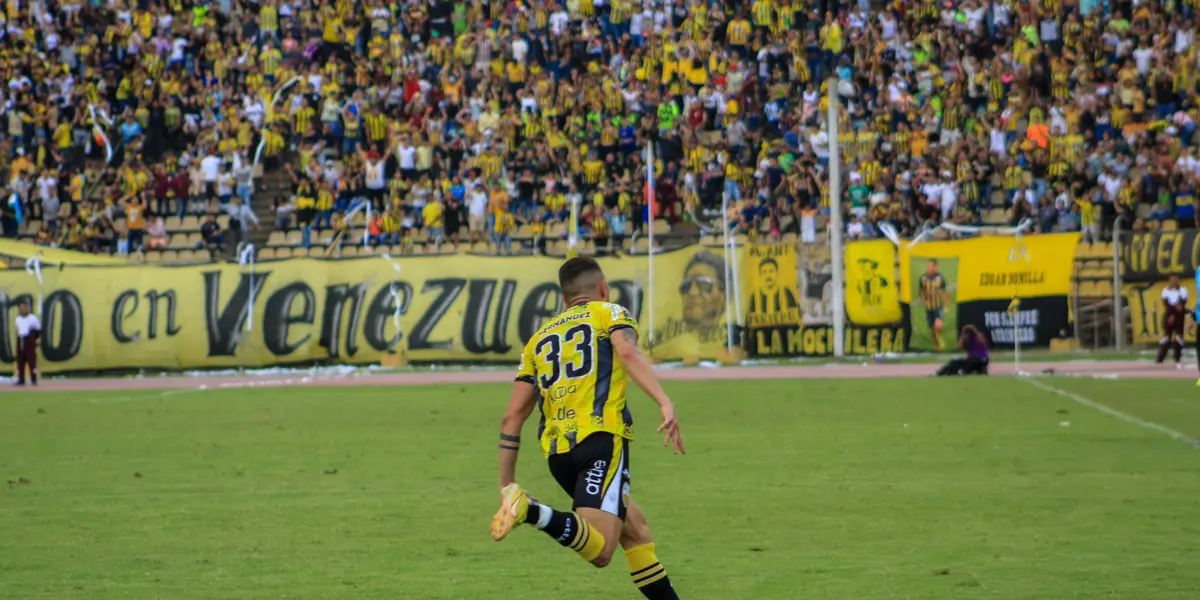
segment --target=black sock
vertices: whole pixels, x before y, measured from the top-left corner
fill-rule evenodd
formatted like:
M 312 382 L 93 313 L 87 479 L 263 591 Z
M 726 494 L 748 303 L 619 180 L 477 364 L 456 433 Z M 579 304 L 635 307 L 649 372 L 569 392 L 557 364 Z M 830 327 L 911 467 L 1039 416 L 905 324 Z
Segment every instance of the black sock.
M 601 553 L 605 546 L 604 536 L 586 521 L 574 513 L 557 511 L 548 506 L 531 503 L 525 522 L 543 531 L 561 545 L 577 553 L 588 562 L 594 561 Z
M 536 525 L 540 518 L 542 506 L 536 502 L 530 501 L 528 510 L 524 522 L 526 524 Z M 550 507 L 544 507 L 548 509 Z
M 642 595 L 649 600 L 680 600 L 669 580 L 666 576 L 643 587 L 638 588 Z
M 550 507 L 531 502 L 524 523 L 537 526 L 542 516 L 542 511 L 548 511 L 550 515 L 548 523 L 540 529 L 564 546 L 568 546 L 572 544 L 581 528 L 581 520 L 574 513 L 557 511 Z
M 680 600 L 671 584 L 664 566 L 660 563 L 655 553 L 655 546 L 652 542 L 625 549 L 626 560 L 628 565 L 632 581 L 642 595 L 649 600 Z

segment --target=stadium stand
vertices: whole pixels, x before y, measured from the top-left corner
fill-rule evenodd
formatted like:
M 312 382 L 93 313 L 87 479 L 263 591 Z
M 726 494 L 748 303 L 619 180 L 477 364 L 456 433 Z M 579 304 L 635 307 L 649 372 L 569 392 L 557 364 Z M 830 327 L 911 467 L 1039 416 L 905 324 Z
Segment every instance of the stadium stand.
M 231 256 L 239 241 L 254 241 L 262 259 L 442 252 L 565 253 L 569 207 L 578 201 L 585 253 L 646 252 L 648 222 L 663 244 L 718 243 L 723 218 L 738 227 L 738 236 L 823 243 L 828 211 L 827 77 L 839 74 L 842 107 L 838 138 L 849 236 L 871 238 L 886 221 L 904 235 L 930 224 L 1011 225 L 1030 218 L 1036 231 L 1082 230 L 1095 259 L 1080 276 L 1082 289 L 1105 295 L 1101 245 L 1119 214 L 1136 229 L 1195 227 L 1197 51 L 1194 9 L 1190 3 L 1076 0 L 808 3 L 793 0 L 638 2 L 629 0 L 380 2 L 353 0 L 92 2 L 54 1 L 5 3 L 0 61 L 4 122 L 0 151 L 5 187 L 0 217 L 6 237 L 159 263 L 205 261 Z M 654 142 L 657 214 L 647 215 L 641 147 Z M 162 214 L 170 239 L 162 250 L 144 247 L 144 222 L 150 212 Z M 221 242 L 202 230 L 204 214 L 216 214 Z

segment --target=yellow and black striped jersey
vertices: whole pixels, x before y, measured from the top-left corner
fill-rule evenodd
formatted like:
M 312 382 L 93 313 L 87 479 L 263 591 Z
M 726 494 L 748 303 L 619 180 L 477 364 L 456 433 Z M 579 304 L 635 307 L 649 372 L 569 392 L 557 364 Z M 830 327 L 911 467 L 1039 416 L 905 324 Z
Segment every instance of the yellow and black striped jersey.
M 946 289 L 945 281 L 941 274 L 937 273 L 931 275 L 927 273 L 920 278 L 920 297 L 927 311 L 942 308 L 944 301 L 944 296 Z
M 541 327 L 525 345 L 516 379 L 535 385 L 539 393 L 538 404 L 541 414 L 539 425 L 539 440 L 546 456 L 568 452 L 592 433 L 604 432 L 632 440 L 632 417 L 626 405 L 628 377 L 613 348 L 611 336 L 624 329 L 637 330 L 637 324 L 627 309 L 615 303 L 592 301 L 571 306 Z

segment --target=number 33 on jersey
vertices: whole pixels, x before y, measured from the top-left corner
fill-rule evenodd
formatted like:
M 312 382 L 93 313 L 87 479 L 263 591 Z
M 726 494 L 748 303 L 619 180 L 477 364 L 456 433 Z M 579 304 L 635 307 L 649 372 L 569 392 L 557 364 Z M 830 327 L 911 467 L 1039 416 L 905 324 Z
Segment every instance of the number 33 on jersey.
M 541 414 L 538 433 L 542 449 L 547 456 L 568 452 L 592 433 L 605 432 L 632 440 L 632 416 L 626 405 L 627 374 L 616 359 L 610 337 L 625 329 L 637 332 L 636 323 L 628 311 L 617 304 L 594 301 L 572 306 L 549 321 L 529 340 L 523 351 L 517 379 L 535 385 L 539 390 L 538 405 Z

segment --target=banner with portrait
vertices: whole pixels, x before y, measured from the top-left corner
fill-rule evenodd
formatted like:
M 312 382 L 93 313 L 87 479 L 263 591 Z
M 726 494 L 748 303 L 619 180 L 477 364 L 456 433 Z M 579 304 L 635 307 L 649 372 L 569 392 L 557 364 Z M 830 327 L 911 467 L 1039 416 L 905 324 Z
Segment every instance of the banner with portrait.
M 881 325 L 901 322 L 903 318 L 899 297 L 899 286 L 895 278 L 896 248 L 890 240 L 850 241 L 845 248 L 845 267 L 846 271 L 845 294 L 846 313 L 849 320 L 859 325 Z
M 950 241 L 924 242 L 911 246 L 902 246 L 900 263 L 901 301 L 907 308 L 912 347 L 937 350 L 955 348 L 961 327 L 969 323 L 984 333 L 993 347 L 1012 348 L 1018 340 L 1022 346 L 1045 346 L 1071 329 L 1069 297 L 1079 234 L 1048 234 L 1018 237 L 990 236 Z M 1013 298 L 1021 299 L 1019 311 L 1010 314 L 1008 307 Z
M 750 356 L 761 358 L 832 356 L 834 352 L 834 334 L 831 322 L 831 311 L 843 308 L 833 305 L 831 294 L 831 271 L 827 247 L 787 244 L 759 244 L 747 247 L 742 260 L 743 302 L 747 351 Z M 908 333 L 898 317 L 889 324 L 867 324 L 847 323 L 844 340 L 844 352 L 849 355 L 906 352 Z M 894 256 L 887 268 L 868 280 L 867 293 L 872 294 L 884 288 L 881 280 L 893 284 Z
M 36 304 L 45 332 L 39 341 L 43 373 L 150 368 L 177 369 L 271 366 L 320 363 L 376 364 L 383 353 L 403 349 L 413 362 L 516 362 L 524 344 L 543 322 L 564 309 L 556 278 L 561 259 L 541 257 L 438 256 L 397 258 L 401 272 L 379 258 L 330 260 L 300 259 L 261 262 L 251 270 L 230 264 L 175 266 L 70 266 L 43 271 L 43 284 L 20 268 L 0 272 L 0 364 L 13 365 L 15 308 L 22 303 Z M 726 265 L 722 254 L 694 246 L 655 255 L 655 322 L 652 337 L 648 319 L 648 270 L 645 258 L 602 258 L 612 301 L 625 306 L 641 322 L 640 343 L 658 359 L 717 358 L 726 345 Z
M 747 337 L 748 353 L 755 356 L 772 355 L 781 351 L 789 335 L 798 331 L 803 322 L 800 309 L 796 254 L 794 244 L 752 244 L 746 248 L 741 269 L 744 294 L 743 305 L 745 312 L 744 333 Z M 768 352 L 768 346 L 775 349 Z

